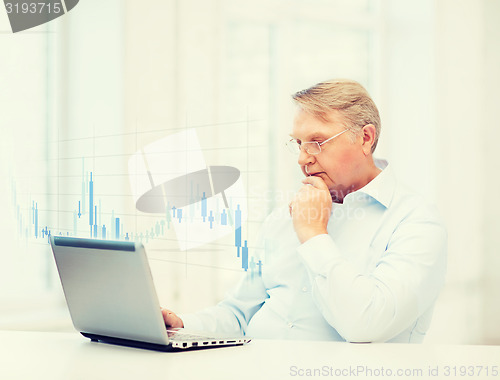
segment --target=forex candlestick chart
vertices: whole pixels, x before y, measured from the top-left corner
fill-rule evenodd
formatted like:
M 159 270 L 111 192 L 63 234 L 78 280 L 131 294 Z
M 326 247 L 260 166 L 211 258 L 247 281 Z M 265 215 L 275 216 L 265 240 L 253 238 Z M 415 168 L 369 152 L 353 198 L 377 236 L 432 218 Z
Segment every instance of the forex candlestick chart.
M 233 255 L 242 271 L 251 271 L 252 277 L 262 275 L 264 261 L 252 253 L 252 242 L 248 240 L 248 206 L 246 190 L 243 181 L 244 172 L 232 165 L 211 165 L 205 161 L 204 153 L 194 128 L 166 135 L 140 147 L 133 154 L 109 155 L 127 162 L 128 170 L 126 175 L 118 176 L 119 181 L 103 172 L 99 163 L 106 159 L 106 155 L 87 155 L 79 157 L 71 157 L 70 174 L 57 176 L 58 187 L 56 193 L 46 194 L 20 192 L 17 178 L 12 178 L 12 203 L 15 208 L 17 237 L 27 242 L 48 243 L 52 235 L 59 235 L 101 239 L 148 242 L 156 240 L 177 244 L 177 250 L 181 252 L 193 249 L 205 249 L 209 255 L 213 244 L 217 245 Z M 120 194 L 120 185 L 127 182 L 132 194 Z M 60 189 L 64 180 L 65 193 Z M 108 164 L 107 173 L 114 168 Z M 76 175 L 76 161 L 79 167 Z M 43 202 L 51 203 L 51 208 Z M 121 207 L 125 202 L 128 207 Z

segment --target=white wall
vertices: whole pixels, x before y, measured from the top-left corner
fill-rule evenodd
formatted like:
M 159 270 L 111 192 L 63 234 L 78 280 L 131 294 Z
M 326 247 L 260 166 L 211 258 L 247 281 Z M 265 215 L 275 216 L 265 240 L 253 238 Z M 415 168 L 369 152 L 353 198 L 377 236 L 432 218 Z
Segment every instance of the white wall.
M 264 148 L 250 151 L 250 160 L 240 151 L 230 156 L 223 150 L 209 153 L 214 162 L 223 162 L 230 157 L 245 169 L 257 195 L 281 188 L 293 190 L 298 177 L 293 159 L 276 149 L 284 140 L 290 124 L 290 93 L 328 77 L 354 77 L 367 86 L 381 109 L 382 133 L 377 155 L 389 159 L 401 179 L 436 202 L 449 228 L 449 270 L 447 286 L 438 302 L 428 342 L 465 343 L 499 343 L 500 258 L 497 253 L 499 166 L 496 160 L 496 109 L 499 103 L 500 31 L 500 6 L 497 0 L 381 0 L 377 1 L 292 3 L 280 1 L 254 2 L 177 0 L 138 2 L 102 2 L 88 0 L 51 24 L 49 38 L 35 34 L 0 34 L 0 48 L 11 53 L 0 64 L 1 72 L 7 72 L 6 85 L 0 87 L 0 99 L 6 107 L 0 115 L 3 130 L 2 149 L 2 176 L 8 171 L 10 155 L 25 177 L 26 168 L 39 169 L 42 179 L 55 175 L 60 181 L 42 180 L 48 209 L 67 210 L 74 206 L 72 175 L 80 163 L 56 158 L 89 156 L 88 168 L 99 174 L 102 200 L 130 217 L 130 223 L 148 224 L 147 218 L 141 221 L 127 195 L 126 156 L 177 128 L 200 125 L 215 127 L 201 132 L 207 146 L 228 146 L 235 138 L 254 147 L 265 141 Z M 208 257 L 201 252 L 177 253 L 173 235 L 164 240 L 150 245 L 153 271 L 162 303 L 181 311 L 189 311 L 215 303 L 239 276 L 236 264 L 221 250 Z M 3 290 L 16 283 L 20 292 L 29 297 L 42 282 L 60 298 L 47 257 L 32 259 L 34 250 L 27 244 L 20 255 L 3 253 Z M 259 220 L 274 203 L 262 195 L 254 200 L 259 213 L 249 230 L 257 232 Z M 238 121 L 252 119 L 250 135 L 246 129 L 223 128 L 221 123 Z M 69 220 L 64 213 L 56 213 L 54 222 L 64 226 Z M 5 217 L 0 230 L 8 237 L 11 226 Z M 306 41 L 317 36 L 314 42 L 332 48 L 316 49 Z M 16 127 L 16 123 L 32 127 L 27 133 Z M 32 92 L 21 91 L 19 85 L 34 87 Z M 6 201 L 9 188 L 1 190 L 1 199 Z M 13 328 L 14 324 L 4 320 L 0 325 Z M 340 5 L 346 12 L 328 11 Z M 45 166 L 43 160 L 56 157 Z M 113 137 L 92 139 L 94 135 Z M 7 27 L 5 16 L 0 26 Z
M 436 94 L 438 154 L 436 158 L 439 203 L 447 223 L 449 234 L 449 266 L 448 285 L 443 296 L 443 304 L 438 315 L 442 331 L 433 330 L 455 341 L 477 343 L 500 343 L 498 299 L 500 284 L 497 238 L 498 224 L 496 218 L 499 210 L 495 195 L 500 184 L 495 156 L 496 110 L 500 100 L 498 93 L 499 76 L 498 72 L 500 51 L 498 44 L 500 9 L 498 1 L 461 1 L 436 1 L 436 62 L 437 90 Z

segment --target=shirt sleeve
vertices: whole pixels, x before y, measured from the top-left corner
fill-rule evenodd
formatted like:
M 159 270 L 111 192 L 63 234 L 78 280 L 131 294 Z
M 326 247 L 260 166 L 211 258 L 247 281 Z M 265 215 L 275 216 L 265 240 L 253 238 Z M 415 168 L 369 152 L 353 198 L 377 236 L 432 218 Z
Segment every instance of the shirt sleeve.
M 225 299 L 216 305 L 192 314 L 180 314 L 179 316 L 182 320 L 186 329 L 237 335 L 245 335 L 248 324 L 253 316 L 261 307 L 267 298 L 269 297 L 261 277 L 256 274 L 252 277 L 251 273 L 246 273 L 234 290 L 225 297 Z
M 225 296 L 224 300 L 216 305 L 194 313 L 179 315 L 186 329 L 213 332 L 220 334 L 245 335 L 249 323 L 251 319 L 269 297 L 263 278 L 256 273 L 249 271 L 244 273 L 241 279 L 235 288 Z M 272 213 L 264 220 L 263 227 L 258 235 L 257 251 L 262 251 L 264 244 L 265 232 L 269 223 L 272 223 Z M 252 256 L 259 257 L 258 254 Z
M 389 241 L 385 250 L 370 273 L 360 273 L 353 264 L 344 258 L 338 246 L 330 236 L 325 234 L 314 237 L 299 246 L 298 251 L 304 261 L 313 285 L 313 298 L 328 323 L 334 327 L 345 340 L 353 342 L 381 342 L 389 340 L 410 326 L 434 303 L 444 283 L 446 268 L 446 230 L 439 221 L 415 213 L 399 223 Z

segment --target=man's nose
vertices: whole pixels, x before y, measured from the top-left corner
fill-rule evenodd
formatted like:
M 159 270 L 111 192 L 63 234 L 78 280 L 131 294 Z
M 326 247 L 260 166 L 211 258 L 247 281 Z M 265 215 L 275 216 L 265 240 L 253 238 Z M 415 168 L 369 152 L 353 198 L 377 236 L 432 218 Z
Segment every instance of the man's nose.
M 301 147 L 300 150 L 298 158 L 298 163 L 300 166 L 304 166 L 308 164 L 311 164 L 314 160 L 314 155 L 308 154 L 304 147 Z

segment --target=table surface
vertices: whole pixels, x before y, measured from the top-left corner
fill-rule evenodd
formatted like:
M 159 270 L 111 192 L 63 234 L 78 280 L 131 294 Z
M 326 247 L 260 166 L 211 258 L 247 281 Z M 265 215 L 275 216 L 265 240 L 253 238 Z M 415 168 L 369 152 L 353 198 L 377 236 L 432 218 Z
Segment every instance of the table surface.
M 244 346 L 182 352 L 159 352 L 93 342 L 76 333 L 0 331 L 0 379 L 145 379 L 261 379 L 374 377 L 413 378 L 475 378 L 500 379 L 500 346 L 431 345 L 397 344 L 354 344 L 338 342 L 255 340 Z

